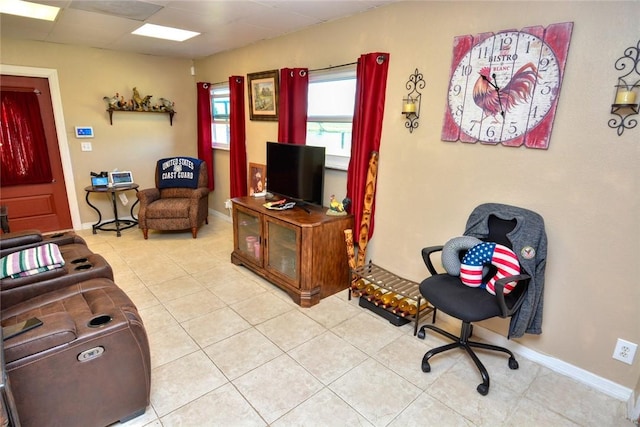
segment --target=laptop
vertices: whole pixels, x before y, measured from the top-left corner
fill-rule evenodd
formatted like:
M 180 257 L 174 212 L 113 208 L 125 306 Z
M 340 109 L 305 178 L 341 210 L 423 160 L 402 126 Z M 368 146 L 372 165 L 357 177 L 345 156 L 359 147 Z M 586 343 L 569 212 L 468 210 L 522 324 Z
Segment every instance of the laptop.
M 115 171 L 113 172 L 109 172 L 109 181 L 112 186 L 123 186 L 130 185 L 134 183 L 131 171 Z

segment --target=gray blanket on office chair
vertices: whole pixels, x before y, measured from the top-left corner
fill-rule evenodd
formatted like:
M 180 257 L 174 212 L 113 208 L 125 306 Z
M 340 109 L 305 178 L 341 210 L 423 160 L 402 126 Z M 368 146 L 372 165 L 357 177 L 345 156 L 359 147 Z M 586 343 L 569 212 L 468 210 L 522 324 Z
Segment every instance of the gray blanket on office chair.
M 533 334 L 542 334 L 541 328 L 543 313 L 543 295 L 547 250 L 547 240 L 543 218 L 535 212 L 522 208 L 496 203 L 489 203 L 478 206 L 471 214 L 467 222 L 464 234 L 482 239 L 488 235 L 488 220 L 490 215 L 494 215 L 500 219 L 517 221 L 516 226 L 507 236 L 512 244 L 512 249 L 517 255 L 521 267 L 531 278 L 522 306 L 511 318 L 509 330 L 509 338 L 517 338 L 522 336 L 526 333 Z M 536 249 L 532 254 L 531 248 Z

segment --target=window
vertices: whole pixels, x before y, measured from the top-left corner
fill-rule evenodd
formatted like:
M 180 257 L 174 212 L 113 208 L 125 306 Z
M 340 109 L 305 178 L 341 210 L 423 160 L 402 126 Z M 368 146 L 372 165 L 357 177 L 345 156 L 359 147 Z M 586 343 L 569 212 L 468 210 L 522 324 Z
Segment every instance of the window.
M 212 145 L 214 148 L 229 149 L 230 145 L 230 92 L 228 83 L 225 82 L 211 86 L 210 91 L 211 109 Z
M 306 145 L 323 146 L 326 150 L 326 167 L 347 170 L 351 151 L 352 125 L 355 102 L 356 76 L 355 64 L 347 69 L 343 68 L 319 71 L 309 73 L 307 132 Z

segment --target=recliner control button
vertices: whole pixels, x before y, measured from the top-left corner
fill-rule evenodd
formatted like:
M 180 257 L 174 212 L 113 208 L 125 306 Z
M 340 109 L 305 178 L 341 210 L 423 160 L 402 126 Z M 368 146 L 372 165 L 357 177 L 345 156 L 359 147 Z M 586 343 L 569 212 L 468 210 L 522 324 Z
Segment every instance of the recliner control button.
M 105 349 L 101 346 L 98 346 L 84 351 L 80 353 L 77 357 L 78 361 L 83 362 L 95 359 L 95 358 L 99 357 L 103 354 Z

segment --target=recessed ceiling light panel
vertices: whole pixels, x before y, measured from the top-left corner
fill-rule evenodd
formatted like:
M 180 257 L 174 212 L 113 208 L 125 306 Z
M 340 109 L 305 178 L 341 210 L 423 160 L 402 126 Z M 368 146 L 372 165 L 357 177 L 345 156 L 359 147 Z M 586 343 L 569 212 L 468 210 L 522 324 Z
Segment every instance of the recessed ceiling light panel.
M 60 9 L 61 8 L 18 0 L 0 0 L 0 13 L 8 14 L 50 21 L 54 21 Z
M 200 34 L 201 33 L 179 29 L 147 23 L 132 32 L 132 34 L 145 36 L 176 41 L 184 41 Z

